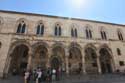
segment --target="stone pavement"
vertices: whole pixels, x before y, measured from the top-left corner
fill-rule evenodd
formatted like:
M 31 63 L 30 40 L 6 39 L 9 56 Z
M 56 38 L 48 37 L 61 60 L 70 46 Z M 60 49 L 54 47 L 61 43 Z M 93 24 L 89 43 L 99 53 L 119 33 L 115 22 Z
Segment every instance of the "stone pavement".
M 80 76 L 76 75 L 78 76 L 63 77 L 62 76 L 62 80 L 53 82 L 51 83 L 125 83 L 125 75 L 122 75 L 118 74 L 120 75 L 112 74 L 109 74 L 105 75 L 86 75 L 82 76 L 78 75 Z M 25 83 L 23 81 L 23 77 L 16 76 L 14 77 L 10 77 L 6 79 L 0 79 L 0 83 Z M 36 83 L 33 81 L 31 82 L 29 83 Z M 44 83 L 46 82 L 41 82 Z

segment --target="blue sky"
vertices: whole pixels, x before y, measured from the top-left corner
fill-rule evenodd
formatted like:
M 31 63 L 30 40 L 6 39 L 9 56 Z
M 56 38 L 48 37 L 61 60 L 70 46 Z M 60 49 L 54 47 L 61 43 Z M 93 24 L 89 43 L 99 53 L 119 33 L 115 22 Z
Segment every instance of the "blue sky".
M 61 16 L 68 17 L 79 18 L 93 20 L 108 22 L 121 24 L 125 24 L 125 0 L 0 0 L 0 10 L 9 10 L 23 12 L 35 13 L 51 15 Z

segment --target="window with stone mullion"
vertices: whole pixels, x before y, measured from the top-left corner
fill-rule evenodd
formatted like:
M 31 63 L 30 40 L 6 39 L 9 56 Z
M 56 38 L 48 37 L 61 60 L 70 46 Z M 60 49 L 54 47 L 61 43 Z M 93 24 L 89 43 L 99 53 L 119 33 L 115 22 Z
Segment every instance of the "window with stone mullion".
M 106 32 L 104 31 L 103 30 L 104 39 L 107 40 Z
M 16 33 L 20 33 L 22 25 L 21 26 L 21 22 L 18 26 L 17 31 Z
M 92 37 L 92 33 L 90 29 L 89 31 L 89 39 L 93 38 Z
M 101 32 L 101 36 L 103 40 L 104 39 L 102 30 Z
M 103 40 L 107 40 L 106 32 L 105 31 L 101 31 L 101 36 Z
M 74 37 L 74 31 L 75 30 L 71 29 L 71 36 Z
M 40 33 L 40 25 L 37 26 L 37 30 L 36 34 L 39 35 Z
M 41 25 L 41 32 L 40 30 L 42 36 L 44 33 L 44 25 Z
M 120 34 L 120 40 L 123 40 L 123 37 L 121 33 Z
M 77 34 L 77 30 L 76 28 L 74 32 L 76 38 L 78 35 Z
M 58 24 L 55 28 L 55 36 L 61 36 L 61 28 Z
M 21 33 L 25 33 L 25 29 L 26 27 L 25 23 L 24 23 L 21 28 Z
M 55 30 L 55 36 L 59 35 L 58 34 L 58 30 L 56 25 Z
M 89 32 L 86 28 L 86 38 L 89 39 Z
M 123 36 L 122 36 L 121 32 L 118 32 L 118 36 L 119 40 L 123 40 Z
M 59 25 L 58 30 L 58 36 L 61 36 L 61 27 Z

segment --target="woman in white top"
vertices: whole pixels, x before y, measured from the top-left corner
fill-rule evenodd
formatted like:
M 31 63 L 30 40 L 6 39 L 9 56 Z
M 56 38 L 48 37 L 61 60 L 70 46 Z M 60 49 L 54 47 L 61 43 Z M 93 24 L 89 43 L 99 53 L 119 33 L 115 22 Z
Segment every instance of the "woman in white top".
M 54 68 L 52 71 L 52 80 L 55 81 L 56 79 L 56 70 Z
M 25 72 L 24 79 L 25 83 L 29 83 L 29 80 L 30 74 L 28 70 Z
M 40 83 L 41 82 L 42 72 L 40 69 L 37 71 L 38 78 L 37 76 L 36 83 Z

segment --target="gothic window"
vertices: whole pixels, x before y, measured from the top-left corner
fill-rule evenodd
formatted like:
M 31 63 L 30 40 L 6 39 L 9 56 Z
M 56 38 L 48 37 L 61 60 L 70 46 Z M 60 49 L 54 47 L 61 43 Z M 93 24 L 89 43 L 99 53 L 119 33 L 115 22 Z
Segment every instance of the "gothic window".
M 77 37 L 77 29 L 75 29 L 75 37 Z
M 59 36 L 61 36 L 61 27 L 59 27 Z
M 117 49 L 117 54 L 120 55 L 121 55 L 121 51 L 118 47 Z
M 103 32 L 105 41 L 106 40 L 107 40 L 106 32 L 104 30 Z
M 61 32 L 61 27 L 58 23 L 55 27 L 55 36 L 61 36 L 62 32 L 61 34 L 62 30 Z
M 55 36 L 57 36 L 58 31 L 56 26 L 55 28 Z
M 92 36 L 92 32 L 89 28 L 89 37 L 91 40 Z
M 72 27 L 71 32 L 71 36 L 74 37 L 74 31 Z
M 87 39 L 91 39 L 92 37 L 92 33 L 91 29 L 87 26 L 85 31 L 86 33 L 86 37 Z
M 44 27 L 43 23 L 39 23 L 41 24 L 38 24 L 36 32 L 37 35 L 43 35 L 44 33 Z
M 25 33 L 26 27 L 26 25 L 23 20 L 22 22 L 18 24 L 17 31 L 16 33 Z
M 123 35 L 119 29 L 117 32 L 117 33 L 119 40 L 123 41 Z
M 25 33 L 26 25 L 24 23 L 22 27 L 22 32 L 20 33 Z
M 101 37 L 103 40 L 107 40 L 107 36 L 105 30 L 103 30 L 103 27 L 100 32 L 101 36 Z
M 73 37 L 77 37 L 77 29 L 76 28 L 72 28 L 71 31 L 71 36 Z
M 89 38 L 89 33 L 87 29 L 86 30 L 86 38 Z

